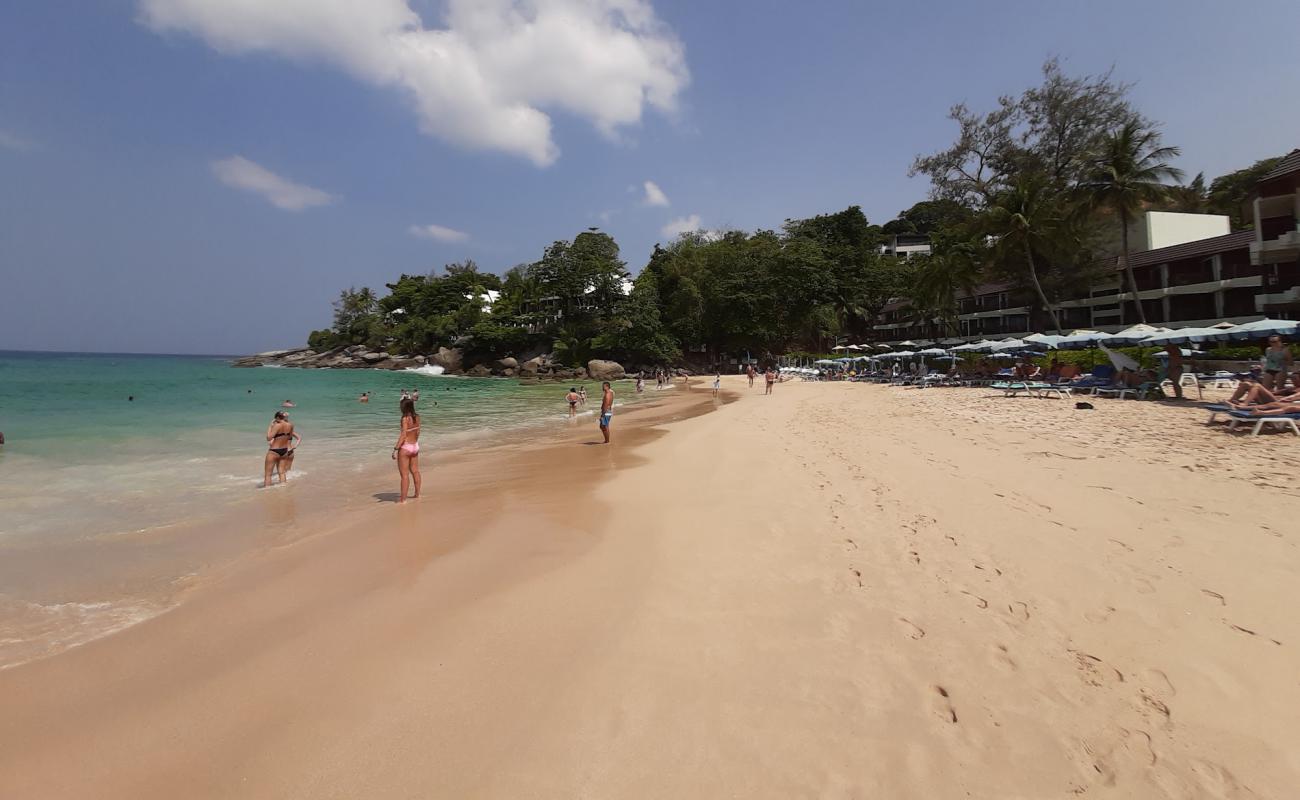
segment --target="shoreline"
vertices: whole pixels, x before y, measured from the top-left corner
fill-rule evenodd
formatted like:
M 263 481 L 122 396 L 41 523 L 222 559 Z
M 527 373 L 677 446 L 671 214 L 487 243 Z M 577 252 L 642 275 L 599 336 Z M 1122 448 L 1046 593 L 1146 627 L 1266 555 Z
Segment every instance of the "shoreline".
M 336 531 L 396 497 L 397 475 L 389 460 L 375 457 L 351 467 L 330 461 L 298 464 L 289 484 L 248 490 L 243 495 L 196 507 L 187 519 L 163 520 L 142 529 L 98 533 L 88 536 L 27 536 L 6 541 L 0 563 L 0 629 L 0 672 L 116 634 L 171 610 L 197 588 L 263 552 Z M 505 459 L 511 450 L 558 447 L 579 428 L 595 427 L 595 412 L 583 411 L 576 421 L 562 420 L 562 412 L 503 428 L 474 430 L 430 437 L 422 466 L 428 491 L 441 480 L 490 492 L 497 478 L 488 470 L 469 471 L 466 467 L 484 459 Z M 642 411 L 675 404 L 675 391 L 616 402 L 619 417 L 636 419 Z
M 1300 625 L 1288 611 L 1300 552 L 1283 523 L 1300 505 L 1295 489 L 1269 477 L 1294 446 L 1289 437 L 1238 438 L 1204 425 L 1204 411 L 1174 404 L 1101 400 L 1092 412 L 1048 400 L 1004 398 L 976 390 L 908 390 L 848 383 L 783 383 L 770 398 L 727 376 L 717 414 L 664 407 L 610 448 L 582 446 L 596 431 L 575 431 L 567 447 L 502 453 L 528 480 L 513 480 L 492 457 L 464 464 L 502 478 L 498 492 L 453 494 L 432 522 L 421 506 L 380 508 L 351 527 L 269 552 L 200 591 L 174 612 L 53 658 L 0 672 L 0 794 L 59 798 L 447 796 L 451 797 L 860 796 L 947 798 L 1024 796 L 1283 797 L 1300 777 L 1287 745 L 1300 734 L 1294 676 Z M 710 391 L 679 395 L 714 409 Z M 1255 518 L 1266 507 L 1279 523 Z

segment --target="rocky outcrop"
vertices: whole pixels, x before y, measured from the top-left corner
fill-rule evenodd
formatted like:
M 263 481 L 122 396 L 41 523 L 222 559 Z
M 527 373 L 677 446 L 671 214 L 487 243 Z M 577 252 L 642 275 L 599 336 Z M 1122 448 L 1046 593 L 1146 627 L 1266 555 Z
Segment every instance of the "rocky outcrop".
M 601 381 L 611 381 L 621 379 L 625 377 L 625 372 L 623 366 L 617 362 L 604 360 L 590 360 L 587 365 L 587 372 L 592 380 Z
M 497 376 L 535 382 L 546 380 L 576 384 L 585 380 L 610 381 L 626 377 L 625 368 L 615 361 L 593 360 L 585 367 L 568 367 L 556 363 L 549 353 L 540 353 L 522 361 L 513 357 L 504 357 L 490 362 L 466 365 L 464 351 L 459 348 L 440 347 L 437 352 L 430 355 L 391 353 L 358 344 L 319 352 L 308 349 L 276 350 L 232 360 L 232 366 L 247 367 L 270 365 L 311 369 L 381 369 L 396 370 L 417 368 L 426 364 L 440 366 L 448 374 L 464 374 L 475 377 Z
M 427 363 L 433 365 L 442 367 L 446 373 L 458 374 L 464 370 L 464 355 L 462 350 L 455 348 L 440 347 L 437 352 L 428 356 Z

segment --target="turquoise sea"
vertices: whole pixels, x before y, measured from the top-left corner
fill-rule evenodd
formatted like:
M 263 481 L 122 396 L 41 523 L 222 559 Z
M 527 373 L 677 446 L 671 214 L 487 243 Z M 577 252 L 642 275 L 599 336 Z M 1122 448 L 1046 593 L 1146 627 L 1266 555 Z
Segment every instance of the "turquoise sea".
M 418 389 L 424 450 L 460 446 L 481 438 L 526 433 L 528 428 L 566 423 L 565 385 L 522 386 L 516 380 L 438 376 L 431 370 L 306 370 L 268 367 L 232 369 L 226 357 L 0 352 L 0 430 L 7 440 L 0 453 L 0 541 L 15 536 L 86 536 L 134 532 L 173 523 L 201 511 L 206 517 L 224 502 L 248 495 L 260 481 L 266 427 L 284 400 L 292 400 L 291 418 L 303 439 L 291 477 L 313 482 L 387 463 L 398 425 L 398 402 L 402 389 Z M 356 401 L 364 390 L 373 393 L 368 405 Z M 620 401 L 632 400 L 631 392 L 620 391 Z M 588 394 L 597 394 L 598 385 L 588 383 Z

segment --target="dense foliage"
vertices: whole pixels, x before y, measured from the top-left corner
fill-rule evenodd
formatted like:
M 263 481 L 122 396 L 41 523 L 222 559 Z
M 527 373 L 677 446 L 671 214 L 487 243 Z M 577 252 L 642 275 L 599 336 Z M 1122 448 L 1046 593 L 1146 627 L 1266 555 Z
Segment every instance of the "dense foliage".
M 1108 74 L 1070 77 L 1055 60 L 1045 63 L 1040 84 L 998 100 L 995 109 L 981 114 L 960 103 L 949 114 L 959 130 L 952 146 L 914 161 L 911 173 L 929 178 L 932 194 L 882 226 L 871 225 L 859 207 L 786 222 L 780 231 L 691 232 L 655 249 L 633 283 L 613 237 L 594 228 L 548 246 L 536 262 L 516 266 L 501 276 L 480 271 L 472 261 L 448 265 L 442 274 L 402 275 L 382 298 L 369 288 L 344 290 L 336 303 L 332 328 L 311 333 L 308 344 L 317 351 L 353 344 L 403 353 L 432 353 L 440 347 L 457 347 L 476 360 L 548 352 L 567 365 L 602 356 L 634 365 L 661 365 L 688 359 L 715 364 L 723 355 L 760 357 L 799 349 L 824 353 L 839 337 L 867 338 L 890 300 L 907 299 L 915 311 L 956 333 L 960 299 L 986 282 L 1002 282 L 1032 298 L 1031 326 L 1040 330 L 1059 330 L 1057 302 L 1096 282 L 1106 268 L 1104 256 L 1128 255 L 1127 225 L 1147 209 L 1228 213 L 1242 226 L 1240 207 L 1253 182 L 1277 161 L 1271 158 L 1206 183 L 1200 174 L 1185 186 L 1165 183 L 1182 177 L 1169 163 L 1179 152 L 1161 143 L 1158 126 L 1131 105 L 1128 87 Z M 931 240 L 932 255 L 905 259 L 882 254 L 881 245 L 892 235 L 925 235 Z

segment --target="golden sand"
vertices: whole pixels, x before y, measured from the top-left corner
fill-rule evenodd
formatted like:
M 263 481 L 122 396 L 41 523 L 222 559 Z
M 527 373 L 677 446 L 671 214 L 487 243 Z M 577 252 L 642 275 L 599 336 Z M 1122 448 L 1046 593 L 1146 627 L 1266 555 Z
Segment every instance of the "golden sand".
M 481 480 L 455 488 L 428 472 L 429 497 L 411 506 L 371 508 L 330 532 L 260 553 L 193 591 L 176 611 L 82 647 L 0 673 L 0 798 L 658 797 L 1035 798 L 1087 796 L 1159 798 L 1290 798 L 1300 783 L 1297 589 L 1295 437 L 1240 438 L 1203 426 L 1206 413 L 1172 404 L 1100 399 L 1090 412 L 1063 401 L 997 397 L 978 389 L 911 390 L 851 384 L 782 384 L 770 398 L 729 376 L 723 386 L 738 401 L 692 417 L 715 402 L 699 387 L 665 404 L 615 417 L 615 446 L 596 446 L 594 425 L 544 449 L 467 455 L 446 468 Z

